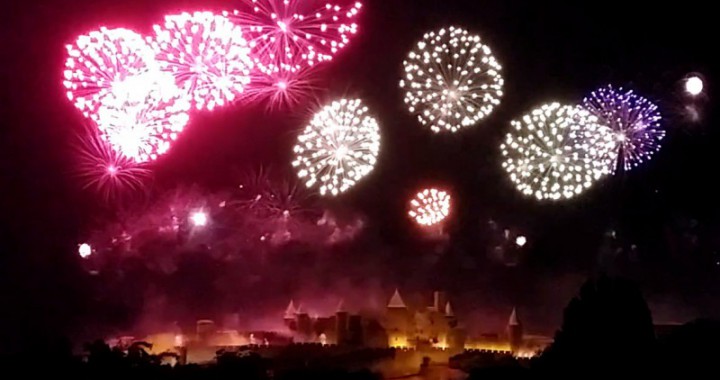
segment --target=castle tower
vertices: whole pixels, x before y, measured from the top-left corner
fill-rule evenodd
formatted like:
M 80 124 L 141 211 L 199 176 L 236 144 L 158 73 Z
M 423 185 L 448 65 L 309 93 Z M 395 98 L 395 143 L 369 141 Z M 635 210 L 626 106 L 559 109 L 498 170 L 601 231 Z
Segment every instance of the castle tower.
M 297 323 L 296 318 L 297 310 L 295 307 L 294 302 L 295 301 L 291 300 L 284 314 L 283 320 L 286 327 L 292 331 L 297 331 Z
M 336 312 L 336 323 L 335 327 L 336 335 L 336 344 L 340 345 L 343 344 L 347 344 L 349 339 L 348 328 L 348 313 L 344 307 L 344 303 L 341 299 Z
M 364 343 L 364 331 L 362 323 L 362 317 L 359 315 L 353 315 L 349 317 L 348 324 L 348 343 L 355 346 L 362 346 Z
M 388 336 L 388 345 L 391 347 L 408 347 L 409 343 L 408 334 L 410 330 L 409 325 L 411 320 L 409 311 L 402 298 L 398 290 L 396 289 L 387 306 L 385 326 Z
M 442 291 L 435 291 L 433 294 L 433 308 L 438 312 L 442 313 L 447 302 L 448 302 L 446 293 Z
M 513 308 L 512 312 L 509 319 L 507 327 L 507 334 L 511 349 L 513 353 L 517 353 L 520 349 L 522 345 L 523 339 L 523 329 L 522 324 L 517 314 L 516 308 Z
M 301 305 L 297 309 L 296 320 L 297 318 L 297 331 L 302 341 L 307 342 L 312 341 L 313 334 L 313 330 L 312 321 L 308 313 L 303 311 Z

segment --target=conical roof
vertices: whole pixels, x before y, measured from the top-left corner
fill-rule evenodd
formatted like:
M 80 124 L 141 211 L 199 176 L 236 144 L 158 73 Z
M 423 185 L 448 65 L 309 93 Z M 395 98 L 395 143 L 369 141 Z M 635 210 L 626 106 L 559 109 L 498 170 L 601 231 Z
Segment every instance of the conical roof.
M 445 315 L 448 317 L 455 317 L 454 312 L 449 301 L 448 301 L 445 306 Z
M 295 301 L 291 300 L 285 312 L 285 318 L 294 318 L 294 317 L 297 312 L 296 308 L 295 307 L 294 302 Z
M 347 312 L 344 305 L 344 301 L 345 300 L 341 299 L 337 307 L 336 313 L 337 312 Z
M 389 308 L 406 308 L 406 306 L 399 293 L 399 289 L 396 289 L 387 306 Z
M 510 316 L 508 323 L 509 326 L 517 326 L 521 324 L 519 318 L 518 319 L 516 308 L 514 307 Z

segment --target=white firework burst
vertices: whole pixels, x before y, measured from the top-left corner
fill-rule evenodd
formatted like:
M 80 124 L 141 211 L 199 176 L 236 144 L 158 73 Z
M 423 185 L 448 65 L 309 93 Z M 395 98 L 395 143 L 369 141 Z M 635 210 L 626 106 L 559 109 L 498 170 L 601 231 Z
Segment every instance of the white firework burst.
M 460 28 L 450 27 L 427 33 L 410 53 L 404 63 L 404 77 L 400 82 L 400 87 L 406 90 L 404 101 L 412 114 L 416 114 L 420 123 L 431 128 L 433 132 L 449 131 L 454 132 L 476 124 L 488 115 L 499 105 L 503 92 L 504 81 L 501 74 L 502 67 L 492 54 L 491 49 L 481 41 L 480 37 Z
M 556 200 L 573 198 L 589 188 L 596 181 L 612 171 L 612 165 L 615 159 L 615 144 L 610 129 L 600 124 L 597 118 L 581 107 L 568 106 L 557 103 L 550 103 L 535 109 L 520 119 L 511 122 L 512 129 L 507 135 L 501 149 L 504 160 L 502 165 L 519 191 L 528 196 L 533 196 L 539 200 Z
M 345 192 L 373 170 L 379 153 L 380 143 L 379 127 L 375 119 L 367 115 L 368 110 L 360 100 L 341 99 L 326 106 L 316 114 L 300 136 L 294 148 L 296 158 L 292 164 L 298 171 L 299 178 L 305 181 L 307 187 L 318 187 L 321 195 L 329 194 L 336 195 Z

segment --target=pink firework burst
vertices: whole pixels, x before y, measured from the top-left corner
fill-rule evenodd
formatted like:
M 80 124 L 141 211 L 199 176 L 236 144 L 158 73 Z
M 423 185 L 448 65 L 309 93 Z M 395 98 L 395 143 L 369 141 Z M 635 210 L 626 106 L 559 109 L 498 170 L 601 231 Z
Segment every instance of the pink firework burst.
M 239 25 L 250 28 L 251 44 L 256 62 L 265 71 L 272 71 L 272 66 L 282 68 L 288 72 L 301 69 L 298 59 L 307 66 L 312 66 L 319 62 L 331 60 L 335 54 L 349 43 L 350 37 L 357 32 L 357 25 L 354 21 L 363 5 L 359 2 L 344 7 L 314 0 L 242 0 L 242 9 L 223 13 Z
M 290 70 L 286 67 L 275 66 L 274 64 L 268 64 L 265 70 L 261 70 L 257 69 L 253 71 L 251 82 L 242 96 L 249 101 L 266 102 L 268 109 L 295 106 L 304 100 L 309 98 L 317 87 L 313 75 L 314 68 L 308 67 L 297 70 Z
M 74 44 L 67 45 L 68 56 L 65 63 L 64 78 L 63 84 L 67 90 L 67 96 L 86 117 L 94 118 L 97 111 L 105 97 L 109 95 L 117 84 L 122 82 L 128 77 L 142 74 L 154 70 L 156 66 L 152 51 L 140 35 L 128 29 L 108 29 L 104 27 L 99 30 L 78 37 Z
M 102 138 L 119 154 L 135 162 L 140 163 L 154 160 L 169 150 L 172 141 L 176 139 L 189 120 L 188 113 L 190 106 L 185 93 L 176 86 L 171 75 L 160 72 L 153 72 L 143 75 L 129 78 L 119 88 L 138 90 L 117 91 L 105 98 L 97 113 L 97 124 Z
M 82 182 L 83 188 L 93 188 L 106 200 L 111 200 L 129 192 L 145 190 L 148 180 L 152 177 L 152 173 L 144 164 L 140 164 L 116 152 L 111 146 L 96 135 L 94 131 L 88 131 L 88 135 L 80 137 L 76 149 L 79 157 L 78 176 Z
M 253 64 L 249 56 L 250 50 L 240 27 L 234 24 L 225 17 L 208 12 L 196 12 L 165 16 L 164 26 L 154 25 L 155 39 L 150 41 L 161 70 L 172 73 L 178 85 L 191 96 L 196 108 L 212 110 L 217 106 L 222 106 L 234 100 L 250 81 L 250 74 Z

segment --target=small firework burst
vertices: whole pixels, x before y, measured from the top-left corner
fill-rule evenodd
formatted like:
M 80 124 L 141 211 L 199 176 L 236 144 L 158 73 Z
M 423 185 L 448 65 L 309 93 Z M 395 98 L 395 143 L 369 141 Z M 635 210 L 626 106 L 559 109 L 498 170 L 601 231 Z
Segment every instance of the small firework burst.
M 87 135 L 80 138 L 76 149 L 79 157 L 78 176 L 82 183 L 84 188 L 92 188 L 106 200 L 112 200 L 128 193 L 145 190 L 148 182 L 152 177 L 152 172 L 143 164 L 138 163 L 131 159 L 117 152 L 107 143 L 93 133 Z
M 408 215 L 417 223 L 422 226 L 431 226 L 436 225 L 444 221 L 449 216 L 451 205 L 451 197 L 447 192 L 433 188 L 421 191 L 410 201 Z

